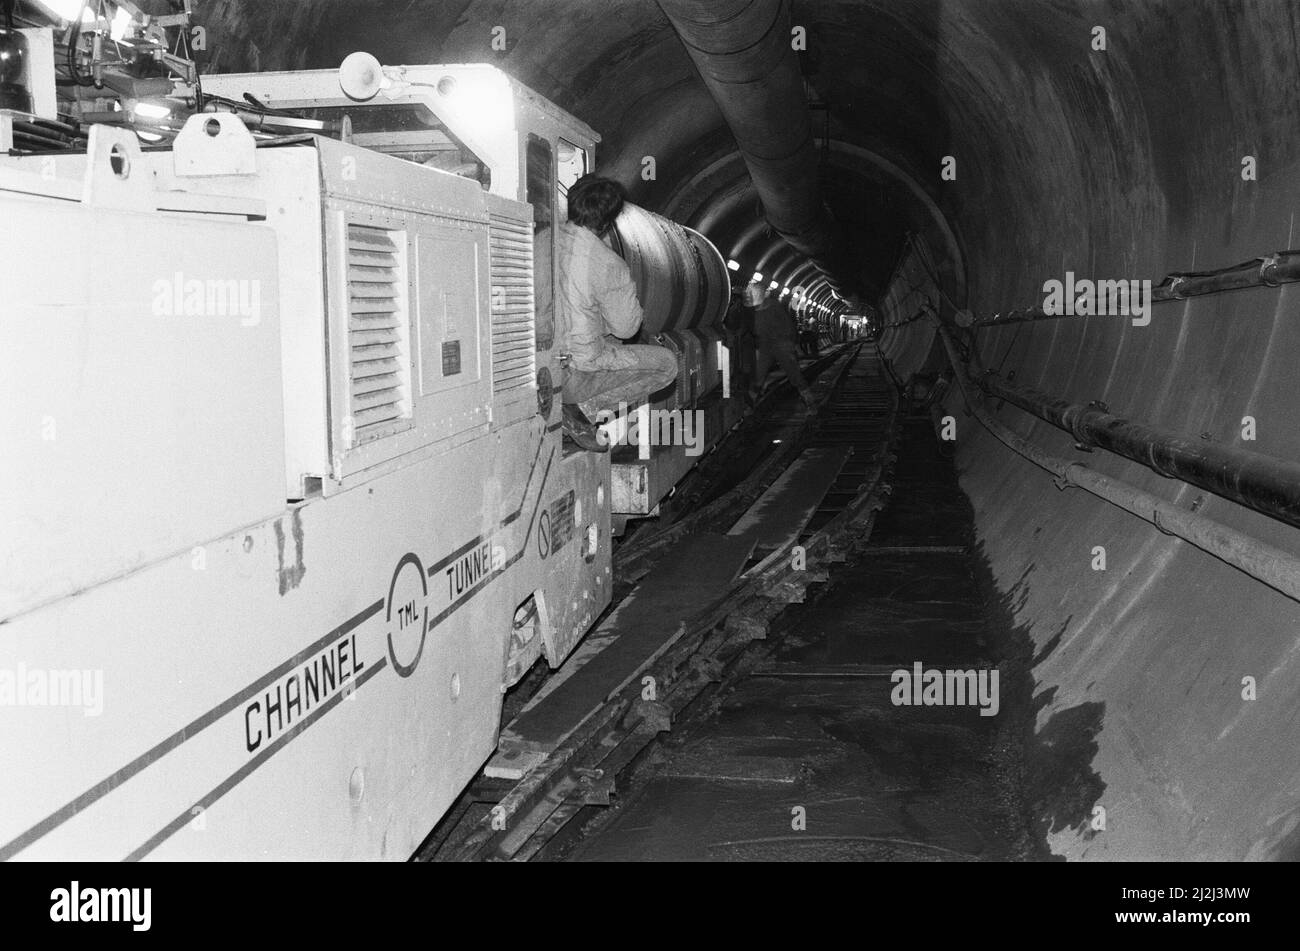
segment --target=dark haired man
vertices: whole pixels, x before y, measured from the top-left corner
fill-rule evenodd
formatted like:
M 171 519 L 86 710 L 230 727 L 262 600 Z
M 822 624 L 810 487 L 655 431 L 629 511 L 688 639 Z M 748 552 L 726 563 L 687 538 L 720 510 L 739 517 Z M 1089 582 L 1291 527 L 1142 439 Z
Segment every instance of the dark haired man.
M 784 371 L 788 379 L 795 387 L 808 410 L 815 413 L 817 409 L 816 399 L 801 372 L 795 348 L 796 327 L 793 315 L 787 305 L 759 282 L 747 285 L 744 292 L 744 305 L 753 309 L 757 351 L 754 378 L 748 396 L 750 402 L 755 403 L 762 392 L 765 379 L 774 362 Z
M 640 328 L 644 317 L 628 265 L 602 240 L 610 232 L 626 201 L 625 190 L 616 181 L 588 174 L 577 180 L 568 191 L 568 222 L 561 225 L 557 238 L 559 277 L 557 300 L 557 342 L 562 360 L 568 364 L 563 390 L 564 431 L 582 448 L 598 452 L 608 449 L 591 420 L 618 410 L 620 402 L 633 404 L 671 383 L 678 373 L 675 355 L 662 346 L 624 344 L 620 341 L 633 337 Z

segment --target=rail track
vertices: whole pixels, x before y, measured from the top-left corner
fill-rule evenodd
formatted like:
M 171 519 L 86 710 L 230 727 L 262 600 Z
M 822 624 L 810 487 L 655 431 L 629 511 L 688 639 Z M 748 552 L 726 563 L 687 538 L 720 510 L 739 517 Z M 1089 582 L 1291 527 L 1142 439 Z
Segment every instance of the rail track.
M 795 541 L 754 557 L 723 596 L 697 606 L 657 656 L 581 721 L 566 739 L 518 779 L 479 778 L 416 854 L 416 861 L 527 861 L 536 857 L 587 807 L 612 805 L 619 789 L 659 738 L 677 723 L 698 716 L 726 684 L 750 671 L 765 655 L 754 646 L 766 638 L 771 621 L 790 603 L 802 602 L 809 585 L 827 580 L 830 565 L 842 561 L 869 537 L 871 525 L 887 494 L 900 418 L 898 397 L 877 357 L 853 345 L 823 361 L 824 370 L 813 387 L 824 411 L 816 417 L 774 414 L 764 423 L 751 417 L 741 439 L 779 433 L 771 451 L 743 481 L 655 532 L 636 537 L 615 553 L 616 600 L 692 533 L 724 530 L 737 522 L 807 448 L 851 453 Z

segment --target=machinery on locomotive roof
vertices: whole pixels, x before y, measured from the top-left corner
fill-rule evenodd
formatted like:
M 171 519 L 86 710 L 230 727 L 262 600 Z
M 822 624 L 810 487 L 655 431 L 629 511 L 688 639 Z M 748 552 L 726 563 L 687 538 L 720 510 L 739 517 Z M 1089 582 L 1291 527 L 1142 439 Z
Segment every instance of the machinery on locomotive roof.
M 203 76 L 205 112 L 173 108 L 167 143 L 143 149 L 134 123 L 52 120 L 86 137 L 49 146 L 27 132 L 39 115 L 8 116 L 9 152 L 0 161 L 0 421 L 8 458 L 0 478 L 0 770 L 15 778 L 0 795 L 0 858 L 408 857 L 495 748 L 503 693 L 540 659 L 559 665 L 611 600 L 611 532 L 618 519 L 650 513 L 696 459 L 687 446 L 638 441 L 607 456 L 562 450 L 553 340 L 554 237 L 567 185 L 593 167 L 596 132 L 492 67 L 475 65 L 388 67 L 358 56 L 338 71 Z M 699 410 L 710 446 L 741 412 L 727 393 L 733 357 L 720 323 L 729 295 L 723 259 L 700 234 L 630 206 L 611 241 L 632 267 L 646 312 L 646 328 L 679 356 L 678 383 L 634 412 Z

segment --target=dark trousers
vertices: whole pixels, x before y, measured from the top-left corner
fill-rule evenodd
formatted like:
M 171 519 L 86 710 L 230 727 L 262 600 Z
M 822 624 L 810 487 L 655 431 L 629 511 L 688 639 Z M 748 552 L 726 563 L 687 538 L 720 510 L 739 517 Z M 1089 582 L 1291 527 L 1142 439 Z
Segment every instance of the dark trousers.
M 757 348 L 753 388 L 755 392 L 761 392 L 765 379 L 774 362 L 801 393 L 808 391 L 808 385 L 800 369 L 793 341 L 789 339 L 773 340 L 760 337 L 756 340 Z

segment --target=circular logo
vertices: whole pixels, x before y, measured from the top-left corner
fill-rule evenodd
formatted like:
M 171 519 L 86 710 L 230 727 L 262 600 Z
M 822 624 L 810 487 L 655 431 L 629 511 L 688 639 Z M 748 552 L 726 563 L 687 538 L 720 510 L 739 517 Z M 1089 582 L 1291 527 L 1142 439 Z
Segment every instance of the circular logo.
M 396 672 L 404 679 L 413 673 L 421 657 L 427 634 L 428 612 L 428 580 L 420 559 L 414 553 L 408 553 L 400 559 L 394 571 L 387 601 L 387 647 L 390 660 Z
M 549 512 L 543 508 L 538 521 L 538 529 L 537 542 L 539 554 L 543 559 L 547 558 L 550 552 L 550 519 Z

